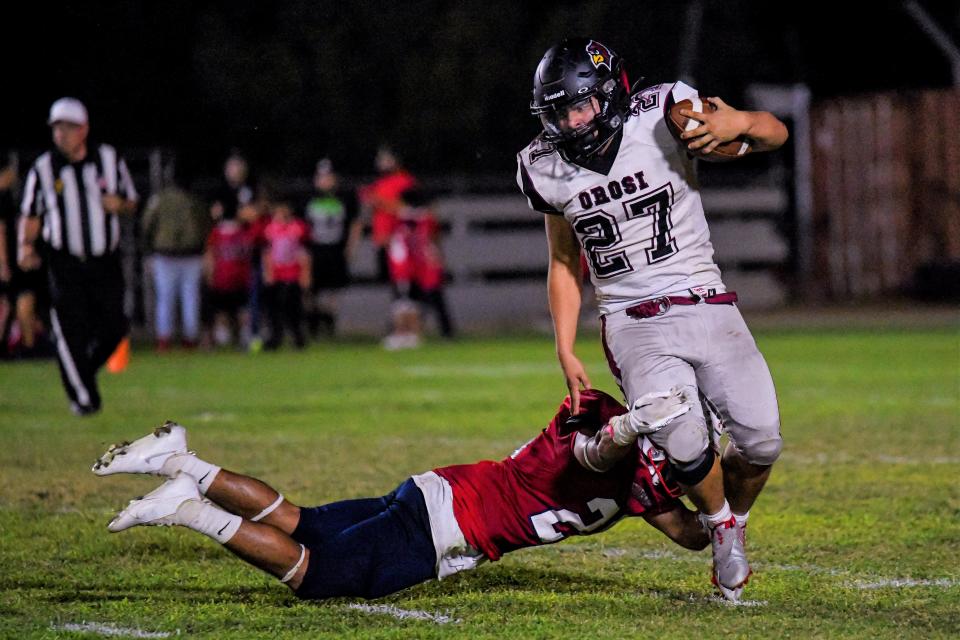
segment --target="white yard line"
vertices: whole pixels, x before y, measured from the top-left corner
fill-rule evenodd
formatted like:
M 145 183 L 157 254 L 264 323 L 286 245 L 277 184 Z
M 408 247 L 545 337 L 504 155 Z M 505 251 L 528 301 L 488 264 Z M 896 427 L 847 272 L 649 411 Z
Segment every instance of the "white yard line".
M 876 460 L 886 463 L 895 464 L 960 464 L 960 457 L 934 457 L 926 459 L 920 459 L 895 456 L 881 455 L 877 455 Z
M 769 601 L 749 600 L 730 601 L 716 595 L 714 595 L 700 600 L 707 602 L 714 602 L 725 606 L 736 607 L 760 607 L 767 606 L 768 602 Z
M 413 377 L 468 377 L 489 378 L 510 377 L 547 374 L 554 373 L 558 367 L 550 363 L 511 363 L 500 365 L 419 365 L 402 367 L 404 373 Z
M 150 632 L 135 628 L 129 628 L 119 627 L 109 624 L 84 621 L 80 623 L 68 623 L 61 625 L 51 625 L 52 630 L 60 630 L 78 632 L 86 632 L 108 637 L 156 638 L 167 638 L 174 634 L 170 632 Z M 180 633 L 178 628 L 176 635 Z
M 932 579 L 891 578 L 889 579 L 879 579 L 875 581 L 855 581 L 846 585 L 854 588 L 865 590 L 888 588 L 923 587 L 950 588 L 960 586 L 960 580 L 953 580 L 944 578 Z
M 865 590 L 887 588 L 907 588 L 918 587 L 951 588 L 960 586 L 960 579 L 943 578 L 927 579 L 903 578 L 893 578 L 867 575 L 860 579 L 848 581 L 843 586 Z M 709 556 L 679 553 L 667 549 L 635 550 L 616 547 L 608 547 L 601 552 L 604 557 L 610 558 L 637 557 L 648 560 L 663 560 L 671 562 L 701 563 L 706 566 L 709 562 Z M 763 571 L 802 572 L 809 575 L 841 576 L 847 578 L 853 578 L 856 574 L 847 569 L 809 564 L 783 564 L 763 562 L 750 562 L 754 568 Z
M 453 618 L 447 615 L 418 610 L 411 610 L 403 609 L 390 605 L 367 605 L 354 603 L 346 606 L 350 609 L 360 611 L 365 613 L 389 615 L 401 620 L 411 619 L 432 622 L 436 624 L 457 624 L 463 621 L 458 618 Z
M 204 423 L 214 422 L 215 421 L 236 421 L 237 415 L 233 413 L 225 412 L 218 412 L 204 411 L 194 416 L 193 421 Z
M 689 595 L 682 599 L 692 604 L 717 604 L 734 607 L 762 607 L 768 605 L 768 601 L 752 600 L 729 601 L 718 595 L 703 596 Z M 665 599 L 676 599 L 677 595 L 654 591 L 649 594 L 655 597 Z
M 892 464 L 953 465 L 960 464 L 960 457 L 952 456 L 936 456 L 928 458 L 923 458 L 899 456 L 894 456 L 883 454 L 866 454 L 854 456 L 843 452 L 829 453 L 820 453 L 809 455 L 788 452 L 781 453 L 781 459 L 792 464 L 805 465 L 819 465 L 861 463 L 866 462 Z

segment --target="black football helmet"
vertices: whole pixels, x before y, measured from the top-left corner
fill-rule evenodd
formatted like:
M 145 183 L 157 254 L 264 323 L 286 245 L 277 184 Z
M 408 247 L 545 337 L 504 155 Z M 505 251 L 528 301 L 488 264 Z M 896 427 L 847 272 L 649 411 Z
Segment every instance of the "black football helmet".
M 583 161 L 601 148 L 623 125 L 629 110 L 630 86 L 621 57 L 603 44 L 591 39 L 581 38 L 569 38 L 548 49 L 539 63 L 534 77 L 533 98 L 530 105 L 531 113 L 539 118 L 543 127 L 543 140 L 555 145 L 566 161 Z M 594 97 L 599 101 L 593 121 L 574 129 L 560 125 L 571 109 Z

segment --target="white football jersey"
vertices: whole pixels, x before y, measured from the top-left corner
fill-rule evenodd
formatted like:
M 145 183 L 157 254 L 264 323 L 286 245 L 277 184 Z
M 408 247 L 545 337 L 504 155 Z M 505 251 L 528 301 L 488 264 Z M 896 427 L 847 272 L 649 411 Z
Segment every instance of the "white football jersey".
M 723 291 L 720 271 L 713 259 L 713 249 L 691 158 L 672 136 L 663 117 L 672 103 L 697 96 L 696 90 L 681 82 L 645 88 L 631 98 L 631 112 L 623 125 L 622 137 L 609 148 L 604 159 L 612 161 L 606 174 L 564 161 L 554 147 L 538 137 L 518 155 L 517 181 L 532 208 L 545 214 L 563 215 L 572 226 L 587 260 L 601 315 L 613 313 L 644 300 L 666 295 L 683 295 L 691 289 Z

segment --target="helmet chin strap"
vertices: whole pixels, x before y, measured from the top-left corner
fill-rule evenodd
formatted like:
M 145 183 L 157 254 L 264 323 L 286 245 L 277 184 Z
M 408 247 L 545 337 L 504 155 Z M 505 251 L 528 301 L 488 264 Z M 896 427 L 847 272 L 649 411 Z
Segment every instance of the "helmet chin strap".
M 566 160 L 573 162 L 580 162 L 587 161 L 595 155 L 603 155 L 616 134 L 622 123 L 612 126 L 609 135 L 588 152 L 573 154 L 568 150 L 564 149 L 562 145 L 558 145 L 558 148 L 562 153 Z M 599 127 L 592 131 L 599 137 L 601 133 Z M 613 121 L 621 116 L 614 116 Z

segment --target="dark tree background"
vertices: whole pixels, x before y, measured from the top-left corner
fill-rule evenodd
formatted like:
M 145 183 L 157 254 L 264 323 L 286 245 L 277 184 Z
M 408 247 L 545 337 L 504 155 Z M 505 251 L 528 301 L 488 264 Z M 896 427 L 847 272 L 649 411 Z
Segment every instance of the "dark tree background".
M 21 6 L 5 22 L 11 37 L 3 39 L 6 71 L 0 115 L 3 145 L 35 151 L 47 144 L 46 112 L 52 99 L 71 94 L 88 103 L 94 133 L 123 147 L 156 146 L 171 148 L 201 171 L 214 175 L 229 148 L 241 148 L 268 173 L 306 175 L 317 158 L 329 153 L 346 173 L 372 173 L 372 153 L 381 142 L 391 142 L 419 173 L 511 173 L 514 153 L 538 131 L 527 110 L 532 72 L 546 47 L 567 35 L 589 35 L 609 45 L 627 59 L 631 75 L 651 83 L 677 79 L 686 41 L 686 11 L 691 1 L 625 2 L 460 2 L 445 0 L 372 1 L 290 0 L 281 2 L 169 0 L 165 2 L 102 1 Z M 742 0 L 702 0 L 702 27 L 691 69 L 698 89 L 738 104 L 748 83 L 807 83 L 817 96 L 949 85 L 950 65 L 907 16 L 899 2 L 840 3 L 836 2 L 777 3 Z M 960 40 L 960 7 L 930 0 L 923 4 L 955 40 Z

